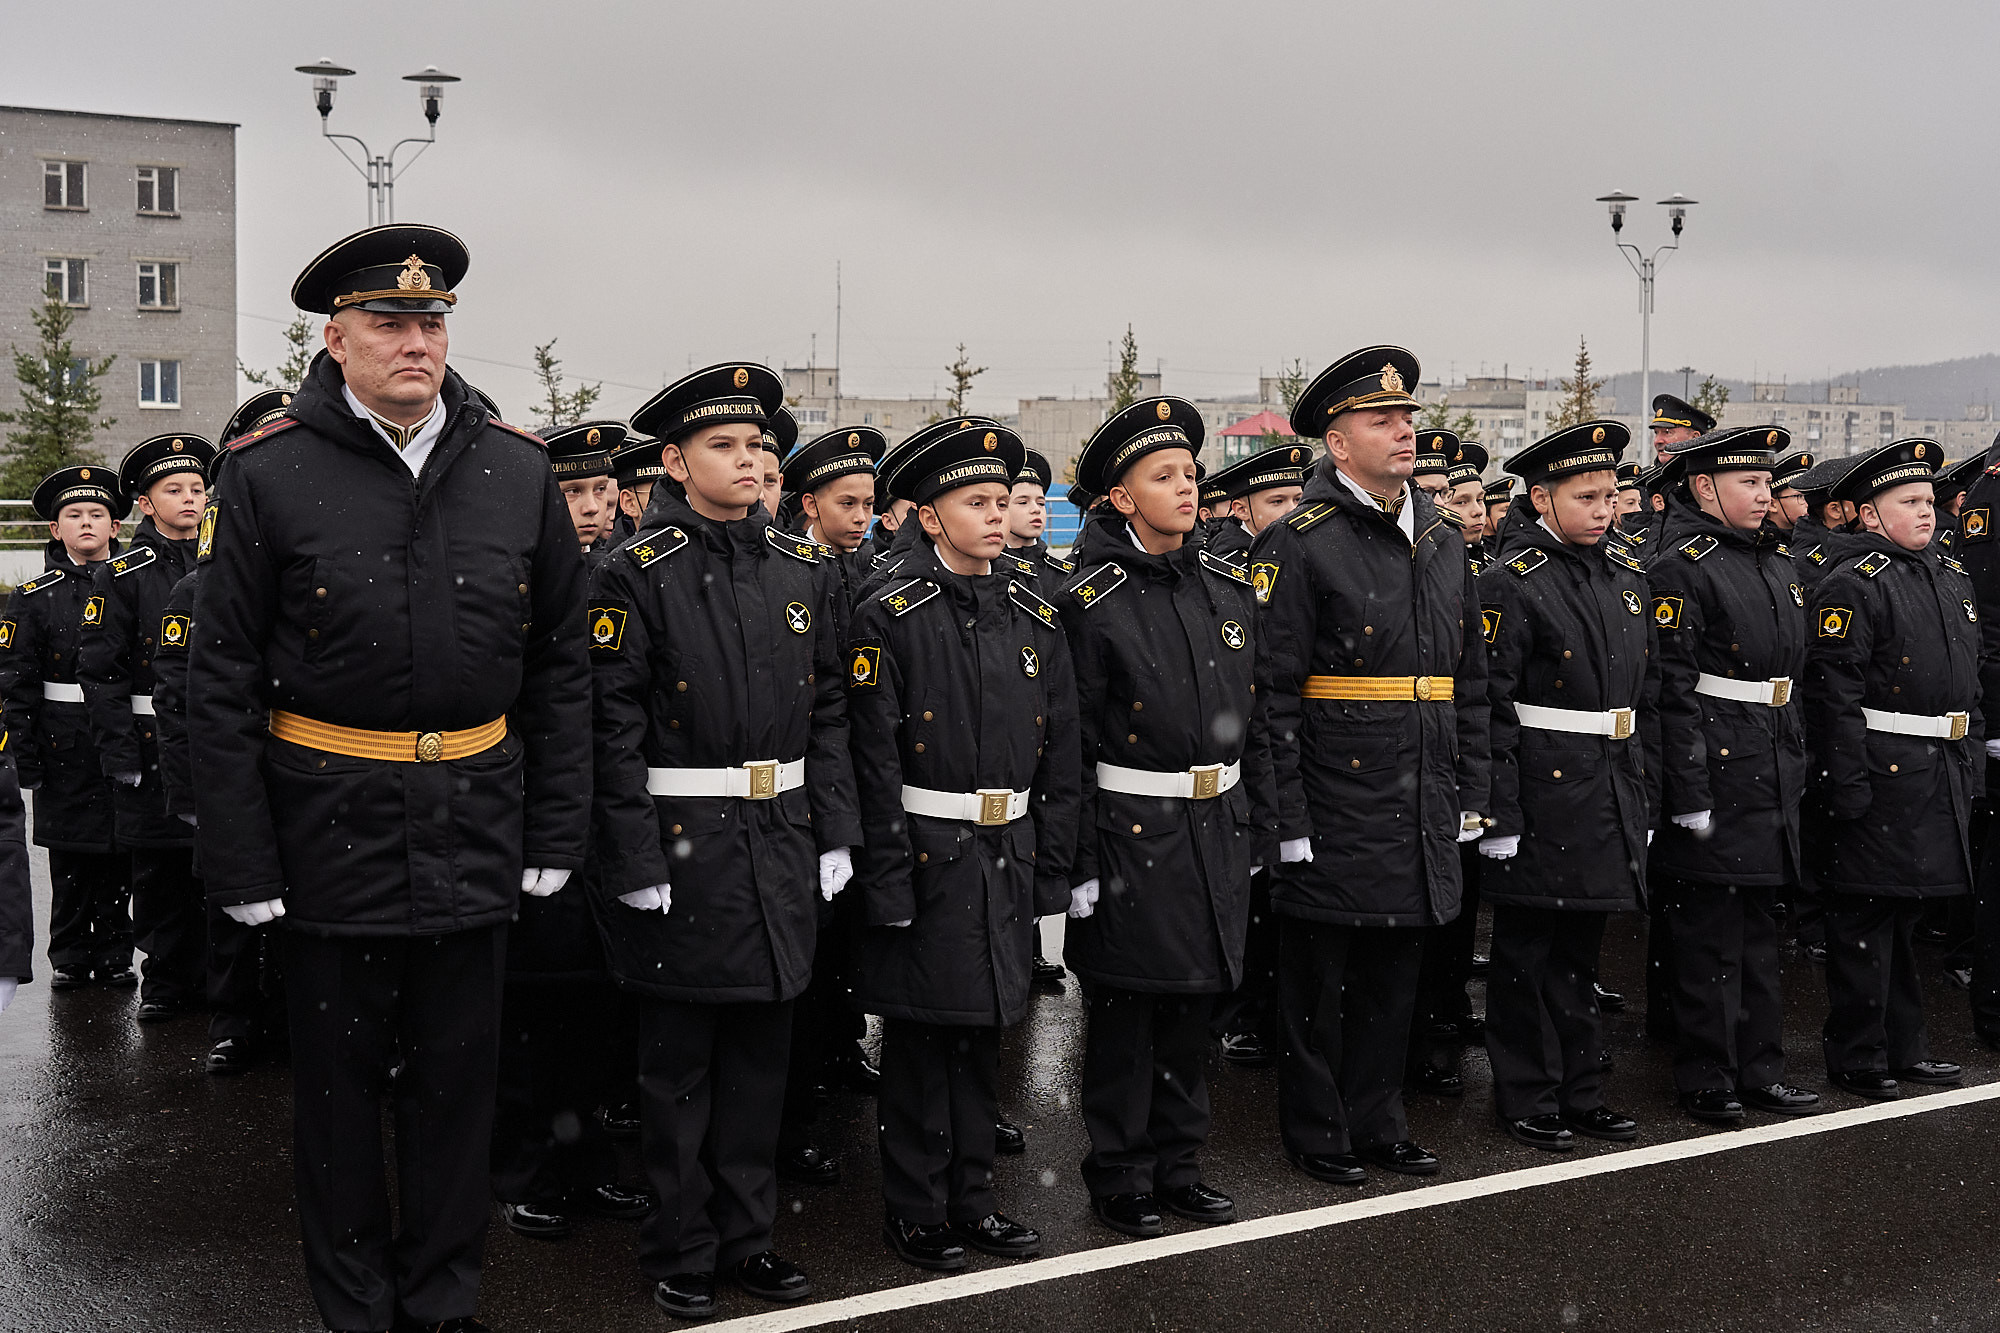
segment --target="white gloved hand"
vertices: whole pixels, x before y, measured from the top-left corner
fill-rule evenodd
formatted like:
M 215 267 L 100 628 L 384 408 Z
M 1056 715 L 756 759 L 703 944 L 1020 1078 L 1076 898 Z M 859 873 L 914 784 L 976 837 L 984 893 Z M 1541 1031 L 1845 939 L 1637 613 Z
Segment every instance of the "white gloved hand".
M 1655 835 L 1655 830 L 1649 828 L 1647 831 L 1647 846 L 1650 847 Z
M 1986 755 L 1990 758 L 2000 759 L 2000 738 L 1985 740 Z
M 115 783 L 130 787 L 138 787 L 142 781 L 142 774 L 138 772 L 120 772 L 110 775 Z
M 1313 861 L 1313 856 L 1310 837 L 1280 841 L 1280 862 L 1286 864 Z
M 1706 830 L 1710 825 L 1712 812 L 1708 809 L 1699 812 L 1671 816 L 1672 822 L 1676 825 L 1695 832 Z
M 658 910 L 664 913 L 670 911 L 671 891 L 671 884 L 663 884 L 644 888 L 619 896 L 619 901 L 640 911 Z
M 1094 877 L 1078 885 L 1074 886 L 1071 891 L 1071 901 L 1067 914 L 1070 918 L 1083 919 L 1092 915 L 1100 893 L 1100 880 Z
M 822 853 L 818 860 L 820 891 L 824 901 L 831 902 L 851 880 L 853 873 L 851 848 L 841 847 Z
M 0 978 L 0 1013 L 4 1013 L 15 997 L 18 987 L 18 979 L 12 977 Z
M 573 871 L 567 869 L 545 868 L 527 868 L 522 872 L 521 891 L 529 896 L 544 897 L 552 895 L 563 888 Z
M 196 814 L 192 813 L 181 813 L 178 817 L 192 827 L 198 827 L 198 818 Z
M 885 924 L 890 928 L 907 928 L 913 924 L 913 918 Z
M 1461 811 L 1461 827 L 1457 840 L 1462 843 L 1482 838 L 1487 826 L 1481 815 L 1475 811 Z
M 266 924 L 287 914 L 283 899 L 272 899 L 254 903 L 225 906 L 223 910 L 233 921 L 246 926 L 258 926 Z
M 1477 849 L 1480 854 L 1490 859 L 1501 860 L 1508 859 L 1518 854 L 1520 835 L 1507 835 L 1498 837 L 1485 837 L 1479 843 Z

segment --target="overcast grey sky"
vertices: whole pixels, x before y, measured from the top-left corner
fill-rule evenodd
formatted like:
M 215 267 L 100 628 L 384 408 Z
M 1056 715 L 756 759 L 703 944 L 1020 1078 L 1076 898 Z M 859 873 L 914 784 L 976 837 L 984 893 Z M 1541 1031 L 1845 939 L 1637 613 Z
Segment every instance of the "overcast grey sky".
M 1408 344 L 1434 374 L 1565 365 L 1582 334 L 1606 371 L 1638 367 L 1638 283 L 1614 250 L 1598 195 L 1620 187 L 1643 198 L 1627 235 L 1652 246 L 1669 234 L 1656 200 L 1679 190 L 1701 201 L 1660 281 L 1653 364 L 1810 378 L 1832 371 L 1992 352 L 2000 273 L 1985 227 L 2000 211 L 1994 167 L 2000 8 L 1989 3 L 1350 3 L 875 0 L 871 3 L 213 3 L 68 0 L 0 50 L 6 103 L 239 122 L 240 350 L 251 364 L 272 364 L 295 270 L 329 241 L 366 223 L 362 182 L 321 140 L 301 64 L 326 55 L 361 72 L 342 84 L 332 124 L 380 147 L 423 126 L 406 74 L 431 63 L 464 77 L 446 99 L 439 144 L 398 185 L 398 220 L 436 222 L 464 236 L 474 257 L 454 326 L 453 358 L 516 419 L 529 419 L 525 367 L 535 343 L 556 336 L 569 371 L 608 382 L 603 407 L 622 415 L 687 365 L 741 357 L 833 361 L 835 261 L 845 271 L 844 387 L 854 394 L 930 393 L 961 339 L 984 366 L 974 406 L 1007 411 L 1021 394 L 1091 392 L 1128 320 L 1171 393 L 1243 393 L 1290 356 L 1313 366 L 1373 340 Z

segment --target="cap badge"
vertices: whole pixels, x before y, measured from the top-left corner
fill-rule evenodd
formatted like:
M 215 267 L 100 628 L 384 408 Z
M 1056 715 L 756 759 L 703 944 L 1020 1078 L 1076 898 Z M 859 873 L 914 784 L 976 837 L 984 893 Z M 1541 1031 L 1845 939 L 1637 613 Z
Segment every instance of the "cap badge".
M 586 438 L 587 445 L 594 448 L 600 444 L 601 438 L 601 430 L 598 428 L 590 428 L 587 433 Z
M 1400 393 L 1405 391 L 1406 387 L 1405 382 L 1396 368 L 1393 363 L 1384 365 L 1381 371 L 1379 380 L 1382 391 L 1390 393 Z
M 1170 404 L 1163 400 L 1156 404 L 1156 414 L 1159 420 L 1166 421 L 1170 419 L 1172 413 Z
M 81 480 L 88 481 L 91 476 L 91 471 L 88 467 L 80 469 L 79 476 Z
M 860 437 L 858 432 L 851 432 L 848 438 L 847 442 L 850 447 L 858 447 L 860 444 Z
M 1779 440 L 1779 433 L 1776 429 L 1767 433 L 1767 447 L 1776 447 Z
M 1592 435 L 1592 444 L 1601 444 L 1605 441 L 1606 433 L 1605 428 L 1600 426 L 1594 429 Z
M 1293 464 L 1299 463 L 1301 450 L 1294 448 L 1289 452 L 1289 461 Z
M 734 387 L 740 389 L 746 387 L 749 381 L 749 373 L 747 369 L 739 367 L 734 370 L 732 376 L 732 383 Z
M 292 394 L 281 394 L 281 401 L 282 405 L 289 406 L 292 400 Z
M 419 256 L 412 254 L 404 261 L 403 270 L 398 276 L 397 283 L 398 289 L 404 291 L 428 291 L 432 289 L 429 275 Z
M 983 449 L 988 452 L 994 452 L 997 448 L 997 434 L 993 432 L 987 432 L 984 437 L 982 443 Z
M 1925 446 L 1921 443 L 1917 443 L 1913 449 L 1914 458 L 1921 459 L 1925 458 Z
M 175 452 L 182 452 L 185 447 L 183 440 L 177 438 L 172 441 L 171 449 Z

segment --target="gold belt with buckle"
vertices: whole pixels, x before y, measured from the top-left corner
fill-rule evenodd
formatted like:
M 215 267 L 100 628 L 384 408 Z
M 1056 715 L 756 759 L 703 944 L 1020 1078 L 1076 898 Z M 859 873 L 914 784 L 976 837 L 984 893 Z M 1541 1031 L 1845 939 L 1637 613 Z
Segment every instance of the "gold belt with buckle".
M 1430 676 L 1396 677 L 1312 675 L 1307 677 L 1300 690 L 1300 697 L 1319 700 L 1376 701 L 1448 701 L 1453 699 L 1453 678 Z
M 507 720 L 504 716 L 476 728 L 452 731 L 377 731 L 335 725 L 274 708 L 269 715 L 269 732 L 280 739 L 313 749 L 350 757 L 391 762 L 441 762 L 469 757 L 498 745 L 507 735 Z

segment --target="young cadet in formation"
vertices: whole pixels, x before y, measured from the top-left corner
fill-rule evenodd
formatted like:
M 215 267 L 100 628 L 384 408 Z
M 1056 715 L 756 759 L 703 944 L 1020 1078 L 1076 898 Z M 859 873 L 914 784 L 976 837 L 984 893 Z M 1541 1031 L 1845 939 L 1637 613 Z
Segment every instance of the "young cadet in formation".
M 497 422 L 446 363 L 449 313 L 470 259 L 456 236 L 418 223 L 370 228 L 336 243 L 305 268 L 291 294 L 299 309 L 326 315 L 324 342 L 286 416 L 233 443 L 220 504 L 208 513 L 188 683 L 190 745 L 203 874 L 211 900 L 248 925 L 280 918 L 294 1083 L 294 1164 L 308 1278 L 328 1328 L 371 1331 L 417 1323 L 437 1333 L 472 1333 L 490 1201 L 489 1169 L 506 933 L 521 894 L 554 893 L 582 862 L 588 834 L 589 688 L 578 543 L 540 441 Z M 383 1101 L 394 1109 L 400 1203 L 392 1215 L 383 1160 Z
M 1807 629 L 1804 590 L 1775 530 L 1767 524 L 1774 453 L 1790 441 L 1780 427 L 1756 426 L 1720 431 L 1677 452 L 1667 474 L 1673 494 L 1663 534 L 1647 565 L 1659 642 L 1662 818 L 1648 870 L 1668 930 L 1649 966 L 1664 969 L 1674 1027 L 1676 1087 L 1682 1108 L 1697 1121 L 1727 1125 L 1743 1120 L 1746 1106 L 1780 1115 L 1802 1114 L 1817 1103 L 1817 1095 L 1785 1084 L 1776 902 L 1801 881 L 1800 807 L 1807 774 L 1802 708 L 1794 686 L 1804 667 Z
M 35 791 L 34 842 L 47 849 L 52 890 L 48 952 L 52 990 L 77 988 L 91 981 L 120 988 L 137 984 L 132 967 L 133 929 L 128 905 L 130 857 L 116 842 L 112 782 L 101 765 L 77 675 L 86 606 L 92 596 L 92 567 L 117 553 L 116 529 L 129 507 L 114 471 L 96 463 L 59 468 L 36 486 L 34 511 L 49 524 L 48 569 L 14 588 L 0 624 L 0 686 L 11 753 L 23 788 Z
M 782 461 L 796 445 L 800 432 L 798 421 L 788 407 L 779 405 L 763 427 L 761 443 L 765 456 L 762 460 L 760 499 L 767 517 L 779 518 L 785 490 Z
M 1981 700 L 2000 700 L 2000 542 L 1996 542 L 1996 517 L 2000 517 L 2000 453 L 1990 447 L 1982 453 L 1960 504 L 1951 552 L 1970 576 L 1981 638 L 1980 669 Z M 2000 1050 L 2000 855 L 1991 840 L 1994 835 L 1989 811 L 1982 856 L 1974 886 L 1975 928 L 1968 989 L 1974 1035 L 1987 1047 Z M 2000 792 L 2000 736 L 1988 735 L 1985 740 L 1985 787 L 1989 794 Z M 2000 729 L 1989 725 L 1988 734 Z
M 1482 488 L 1484 519 L 1481 540 L 1488 551 L 1498 551 L 1497 537 L 1508 513 L 1517 479 L 1510 476 L 1500 476 L 1486 483 Z
M 1475 575 L 1482 571 L 1488 561 L 1485 545 L 1485 497 L 1483 473 L 1490 457 L 1484 447 L 1474 442 L 1460 441 L 1456 446 L 1452 462 L 1446 473 L 1446 489 L 1436 503 L 1441 513 L 1448 513 L 1458 520 Z
M 1476 846 L 1487 861 L 1479 892 L 1494 907 L 1492 955 L 1487 988 L 1486 1035 L 1498 1119 L 1513 1138 L 1533 1147 L 1566 1151 L 1576 1134 L 1617 1141 L 1635 1138 L 1637 1122 L 1605 1106 L 1602 1090 L 1604 1059 L 1599 1002 L 1594 989 L 1606 920 L 1611 913 L 1635 910 L 1643 899 L 1646 850 L 1658 795 L 1647 743 L 1657 743 L 1657 679 L 1648 588 L 1640 564 L 1610 535 L 1619 492 L 1616 466 L 1630 438 L 1626 427 L 1613 421 L 1592 421 L 1555 431 L 1506 462 L 1521 479 L 1538 520 L 1516 526 L 1498 560 L 1479 578 L 1491 714 L 1491 827 Z
M 134 938 L 145 955 L 137 1016 L 140 1022 L 164 1021 L 201 1004 L 207 984 L 207 904 L 193 865 L 193 828 L 168 812 L 159 766 L 153 686 L 163 606 L 174 584 L 193 567 L 204 504 L 206 470 L 215 446 L 201 437 L 163 434 L 133 447 L 120 464 L 120 487 L 144 513 L 128 550 L 91 568 L 91 596 L 84 609 L 77 670 L 101 767 L 112 781 L 117 843 L 131 852 Z
M 881 590 L 891 580 L 899 580 L 899 572 L 923 538 L 923 526 L 911 518 L 915 508 L 908 500 L 894 496 L 887 488 L 887 478 L 915 452 L 926 446 L 932 439 L 932 428 L 941 422 L 922 428 L 886 452 L 878 462 L 876 508 L 878 523 L 866 574 L 856 595 L 856 602 Z M 954 424 L 965 421 L 984 429 L 1005 430 L 997 422 L 985 417 L 968 416 L 947 419 Z
M 1276 814 L 1267 741 L 1254 709 L 1256 599 L 1243 569 L 1187 539 L 1195 522 L 1195 458 L 1204 437 L 1200 412 L 1184 399 L 1143 398 L 1115 414 L 1089 439 L 1076 464 L 1080 481 L 1109 497 L 1119 519 L 1094 526 L 1079 551 L 1081 571 L 1057 596 L 1075 667 L 1084 797 L 1072 881 L 1066 954 L 1085 987 L 1087 1030 L 1080 1099 L 1091 1146 L 1082 1168 L 1096 1215 L 1115 1231 L 1139 1237 L 1163 1232 L 1162 1210 L 1202 1223 L 1234 1221 L 1234 1201 L 1203 1183 L 1199 1157 L 1211 1124 L 1204 1069 L 1212 1007 L 1243 982 L 1251 868 L 1276 861 Z
M 1220 490 L 1227 501 L 1207 542 L 1209 551 L 1239 564 L 1244 562 L 1254 541 L 1268 527 L 1282 519 L 1298 505 L 1312 457 L 1311 446 L 1291 445 L 1264 450 L 1217 472 L 1208 482 Z
M 633 427 L 664 441 L 663 461 L 676 488 L 656 487 L 642 531 L 599 568 L 587 614 L 595 679 L 597 877 L 593 887 L 615 980 L 638 999 L 642 1153 L 659 1208 L 641 1227 L 640 1263 L 660 1308 L 683 1319 L 712 1316 L 718 1272 L 765 1300 L 797 1301 L 813 1290 L 805 1273 L 770 1248 L 777 1199 L 775 1161 L 794 1011 L 812 973 L 820 903 L 845 887 L 861 832 L 850 763 L 838 571 L 816 543 L 778 528 L 763 508 L 766 433 L 783 400 L 782 382 L 765 366 L 731 362 L 695 372 L 663 390 L 634 415 Z
M 1617 469 L 1618 483 L 1618 495 L 1613 527 L 1621 531 L 1628 520 L 1646 507 L 1646 495 L 1643 475 L 1646 470 L 1643 465 L 1635 461 L 1620 462 Z
M 661 459 L 661 443 L 649 437 L 630 433 L 628 428 L 626 442 L 613 456 L 614 475 L 618 485 L 618 514 L 616 529 L 620 542 L 637 534 L 639 521 L 650 502 L 653 487 L 665 474 Z
M 1931 1059 L 1926 1036 L 1920 968 L 1912 936 L 1926 901 L 1966 894 L 1973 887 L 1970 810 L 1983 791 L 1983 737 L 1979 677 L 1980 624 L 1971 581 L 1960 564 L 1934 546 L 1933 474 L 1943 452 L 1934 440 L 1895 441 L 1866 455 L 1837 487 L 1837 498 L 1855 504 L 1862 530 L 1816 592 L 1805 695 L 1815 770 L 1828 798 L 1830 846 L 1820 884 L 1826 893 L 1826 979 L 1830 1005 L 1823 1032 L 1828 1077 L 1844 1091 L 1872 1099 L 1895 1098 L 1901 1083 L 1952 1084 L 1962 1080 L 1960 1065 Z
M 1478 837 L 1487 800 L 1487 705 L 1477 594 L 1460 533 L 1408 479 L 1415 455 L 1416 358 L 1401 348 L 1376 346 L 1353 353 L 1322 372 L 1293 407 L 1294 434 L 1327 444 L 1298 509 L 1263 531 L 1250 563 L 1263 608 L 1258 627 L 1257 693 L 1272 750 L 1281 813 L 1282 867 L 1271 892 L 1281 924 L 1280 1007 L 1284 1046 L 1280 1066 L 1280 1122 L 1284 1149 L 1301 1169 L 1326 1182 L 1360 1184 L 1367 1164 L 1406 1174 L 1435 1174 L 1439 1160 L 1409 1139 L 1401 1089 L 1426 927 L 1451 920 L 1460 910 L 1459 842 Z
M 1457 432 L 1439 428 L 1425 428 L 1418 431 L 1411 478 L 1413 484 L 1427 493 L 1440 508 L 1449 486 L 1447 479 L 1451 464 L 1451 458 L 1460 442 Z
M 889 448 L 885 436 L 873 426 L 841 427 L 795 449 L 783 464 L 783 490 L 797 495 L 803 521 L 800 529 L 806 537 L 833 552 L 832 560 L 839 571 L 843 598 L 843 625 L 872 566 L 862 550 L 874 510 L 877 465 Z
M 1806 515 L 1809 505 L 1806 495 L 1797 488 L 1798 481 L 1810 472 L 1816 461 L 1812 452 L 1800 451 L 1775 458 L 1771 481 L 1772 504 L 1766 520 L 1783 534 L 1788 544 L 1798 524 Z
M 865 918 L 857 958 L 856 1003 L 882 1018 L 882 1081 L 877 1100 L 886 1242 L 907 1262 L 932 1270 L 964 1267 L 966 1247 L 1017 1258 L 1039 1250 L 1039 1234 L 998 1211 L 994 1188 L 997 1058 L 1002 1031 L 1026 1016 L 1035 920 L 1066 908 L 1080 797 L 1074 680 L 1055 608 L 992 564 L 1005 551 L 1007 499 L 1025 452 L 1014 432 L 983 418 L 951 418 L 921 430 L 891 455 L 888 493 L 915 506 L 905 525 L 920 531 L 897 575 L 858 605 L 848 652 L 848 693 L 866 839 L 859 875 Z
M 614 457 L 626 440 L 627 428 L 621 421 L 597 420 L 581 422 L 545 433 L 542 438 L 548 450 L 551 468 L 565 501 L 587 568 L 598 562 L 616 546 L 618 536 L 619 494 Z
M 1986 466 L 1984 453 L 1976 453 L 1939 471 L 1934 480 L 1934 500 L 1937 528 L 1933 540 L 1950 555 L 1959 535 L 1961 511 L 1967 491 Z
M 1048 492 L 1053 482 L 1053 470 L 1047 458 L 1037 450 L 1026 450 L 1022 468 L 1013 485 L 1008 509 L 1009 553 L 1032 564 L 1040 588 L 1047 590 L 1058 586 L 1077 571 L 1074 561 L 1053 555 L 1043 538 L 1047 520 Z M 1061 970 L 1057 969 L 1054 976 L 1046 979 L 1060 979 Z

